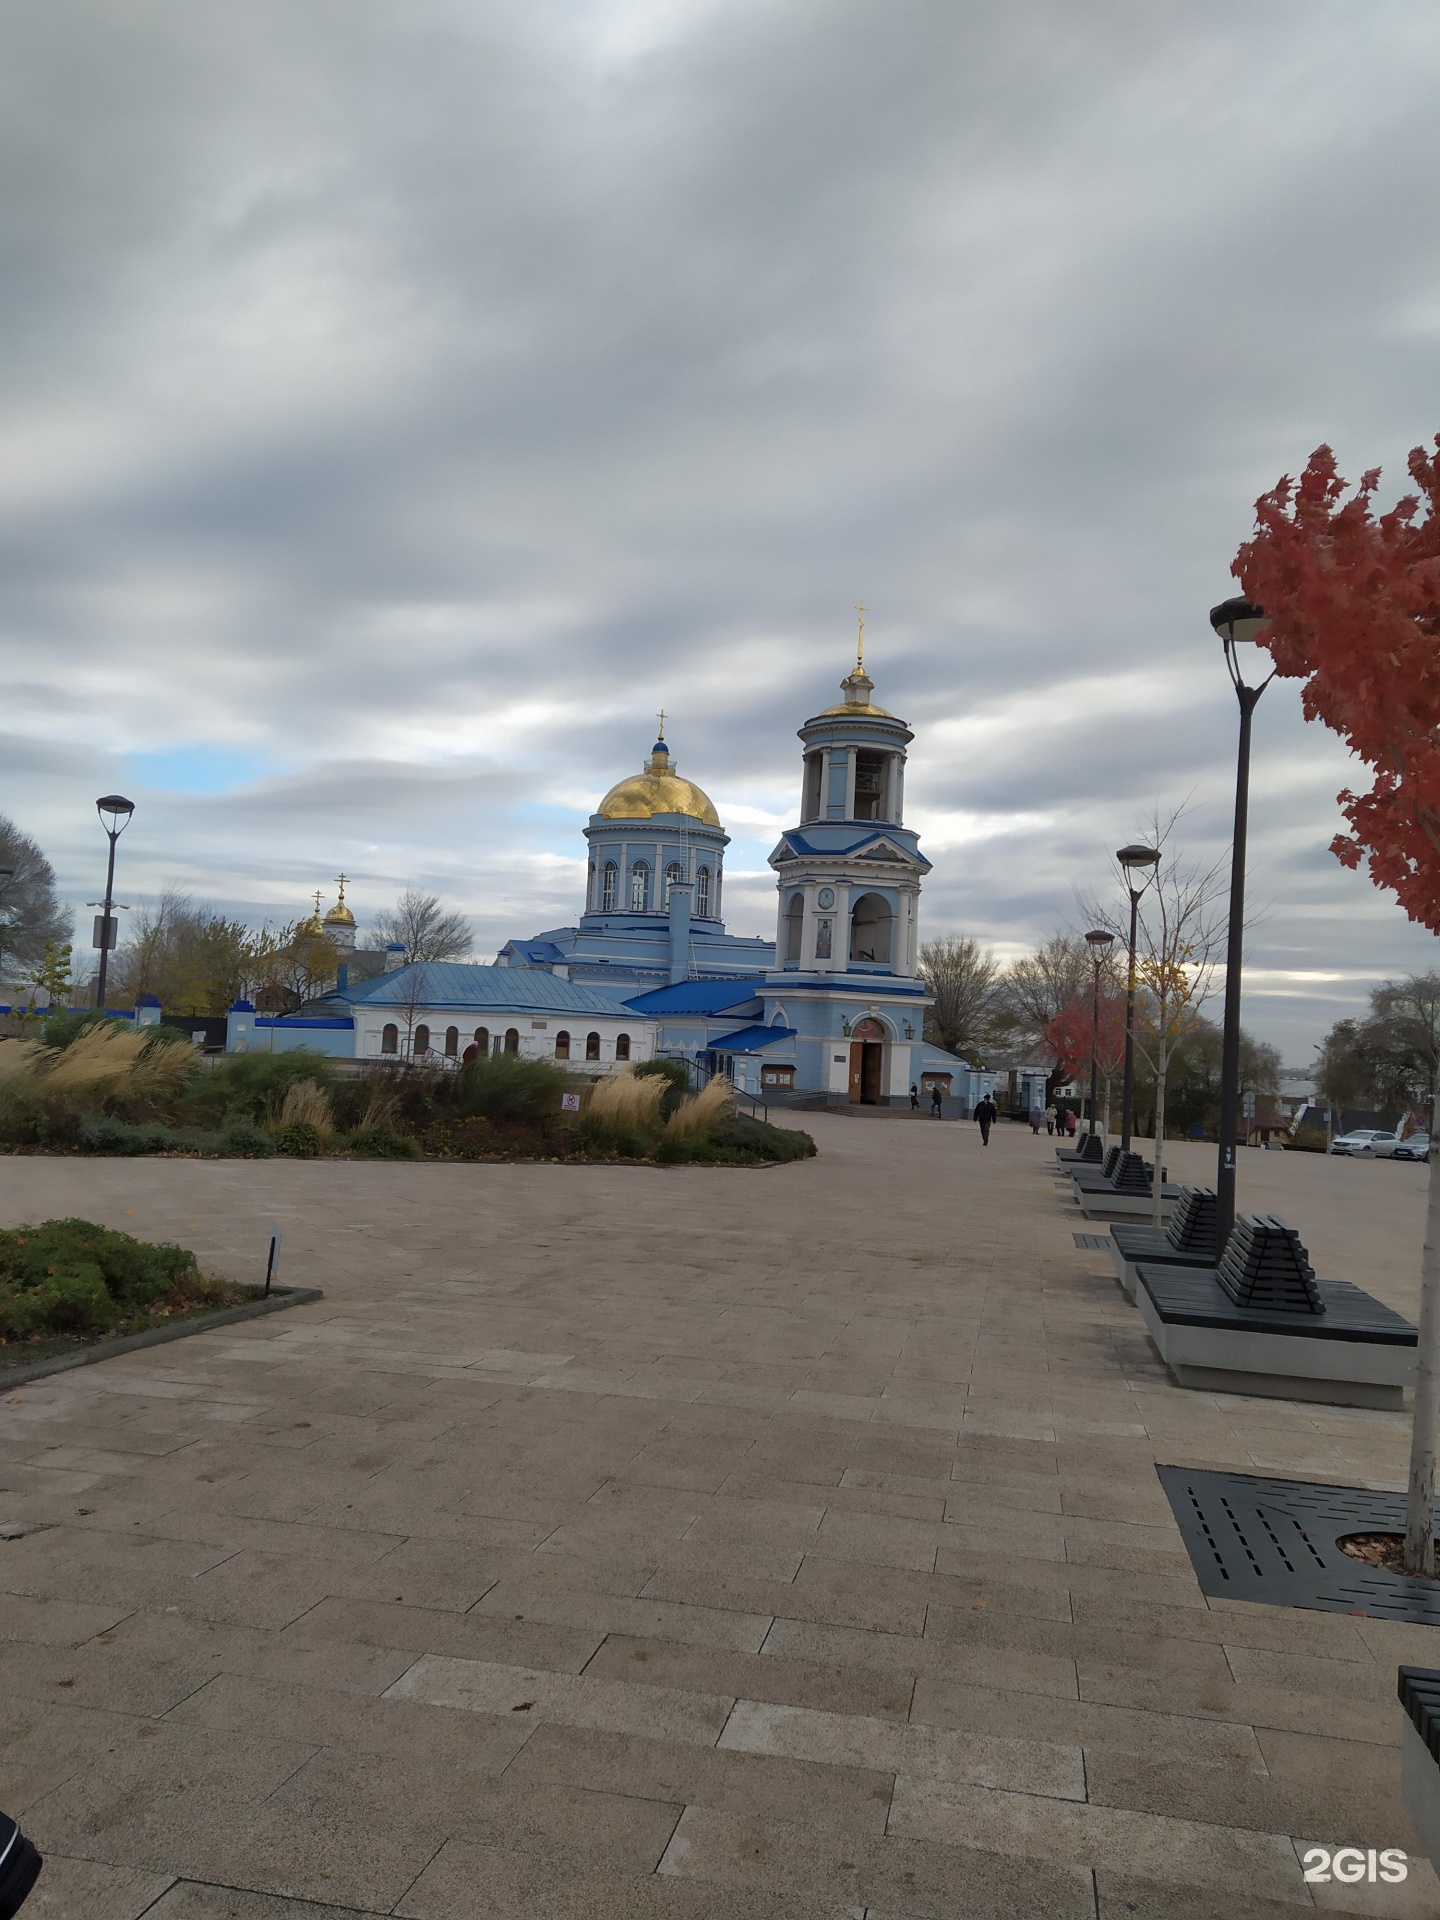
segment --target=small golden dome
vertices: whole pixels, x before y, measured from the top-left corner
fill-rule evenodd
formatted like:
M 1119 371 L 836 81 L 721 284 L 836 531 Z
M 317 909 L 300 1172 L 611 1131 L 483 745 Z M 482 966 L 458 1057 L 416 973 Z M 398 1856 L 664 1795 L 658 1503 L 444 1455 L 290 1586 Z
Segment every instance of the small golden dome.
M 345 904 L 345 877 L 342 873 L 338 880 L 338 893 L 337 904 L 324 916 L 323 927 L 340 926 L 353 928 L 356 924 L 353 914 Z
M 314 895 L 314 909 L 312 914 L 297 926 L 297 938 L 324 937 L 324 926 L 320 911 L 321 894 L 318 889 Z
M 873 682 L 858 661 L 857 666 L 841 684 L 842 691 L 847 695 L 845 702 L 825 709 L 819 717 L 839 715 L 862 715 L 871 717 L 894 718 L 888 711 L 871 703 L 870 696 L 873 691 Z
M 642 773 L 622 779 L 608 791 L 597 808 L 598 816 L 609 819 L 646 818 L 664 814 L 677 814 L 697 819 L 708 826 L 719 827 L 720 821 L 714 805 L 701 788 L 676 773 L 665 742 L 658 741 Z

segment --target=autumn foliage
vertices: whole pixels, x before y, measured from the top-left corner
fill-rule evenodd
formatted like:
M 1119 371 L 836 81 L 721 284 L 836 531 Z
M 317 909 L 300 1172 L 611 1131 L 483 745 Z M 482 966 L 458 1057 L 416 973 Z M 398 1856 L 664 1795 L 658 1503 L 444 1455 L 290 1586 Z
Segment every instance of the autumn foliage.
M 1437 435 L 1434 454 L 1416 447 L 1407 462 L 1417 490 L 1377 517 L 1373 504 L 1381 472 L 1368 470 L 1350 496 L 1328 445 L 1317 449 L 1297 483 L 1287 476 L 1256 503 L 1257 531 L 1240 549 L 1232 569 L 1248 597 L 1265 608 L 1268 625 L 1259 635 L 1281 675 L 1303 679 L 1304 712 L 1338 732 L 1375 776 L 1369 792 L 1343 791 L 1337 798 L 1351 830 L 1332 841 L 1332 851 L 1350 868 L 1367 858 L 1373 882 L 1394 891 L 1410 918 L 1440 933 L 1440 441 Z
M 1070 1000 L 1045 1027 L 1045 1044 L 1060 1074 L 1071 1079 L 1088 1072 L 1091 1056 L 1094 1011 L 1092 995 L 1087 993 Z M 1100 996 L 1097 1059 L 1099 1073 L 1104 1079 L 1113 1076 L 1123 1064 L 1125 1041 L 1125 995 L 1102 988 Z

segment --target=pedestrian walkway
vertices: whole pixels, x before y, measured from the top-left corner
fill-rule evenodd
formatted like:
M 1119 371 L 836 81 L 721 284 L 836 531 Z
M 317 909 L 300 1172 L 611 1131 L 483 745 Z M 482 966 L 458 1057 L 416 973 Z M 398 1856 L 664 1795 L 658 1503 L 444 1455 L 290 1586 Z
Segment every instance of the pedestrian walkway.
M 70 1213 L 195 1246 L 212 1270 L 256 1278 L 272 1218 L 284 1228 L 285 1279 L 323 1286 L 324 1302 L 46 1380 L 0 1398 L 0 1589 L 0 1800 L 52 1858 L 25 1920 L 332 1920 L 392 1913 L 418 1920 L 855 1920 L 1009 1920 L 1274 1920 L 1315 1904 L 1359 1914 L 1434 1915 L 1440 1884 L 1416 1855 L 1404 1886 L 1305 1886 L 1297 1848 L 1416 1848 L 1399 1802 L 1398 1662 L 1440 1665 L 1434 1630 L 1204 1598 L 1155 1474 L 1156 1461 L 1393 1487 L 1405 1483 L 1406 1417 L 1182 1392 L 1170 1385 L 1101 1253 L 1075 1247 L 1080 1221 L 1045 1135 L 1001 1123 L 983 1157 L 974 1125 L 899 1128 L 807 1115 L 821 1156 L 775 1170 L 49 1160 L 0 1162 L 5 1222 Z M 1319 1267 L 1413 1312 L 1426 1169 L 1247 1154 L 1240 1202 L 1298 1218 Z M 1214 1157 L 1179 1148 L 1174 1177 L 1203 1178 Z

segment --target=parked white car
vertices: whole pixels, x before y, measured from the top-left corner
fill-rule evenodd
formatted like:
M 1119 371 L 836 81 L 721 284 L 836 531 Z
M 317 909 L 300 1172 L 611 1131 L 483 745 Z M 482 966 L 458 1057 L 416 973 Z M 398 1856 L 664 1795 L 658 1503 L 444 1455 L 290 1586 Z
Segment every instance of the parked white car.
M 1356 1157 L 1390 1157 L 1399 1143 L 1398 1135 L 1391 1130 L 1359 1129 L 1334 1138 L 1329 1149 L 1329 1153 Z

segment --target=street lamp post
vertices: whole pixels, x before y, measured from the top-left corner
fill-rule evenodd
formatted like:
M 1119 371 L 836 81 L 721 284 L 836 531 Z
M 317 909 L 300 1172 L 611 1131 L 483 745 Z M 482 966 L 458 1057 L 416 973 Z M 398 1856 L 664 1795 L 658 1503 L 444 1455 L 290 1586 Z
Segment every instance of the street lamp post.
M 1239 701 L 1240 715 L 1225 983 L 1217 1183 L 1217 1244 L 1223 1248 L 1234 1225 L 1238 1128 L 1240 1019 L 1249 769 L 1253 711 L 1275 670 L 1256 686 L 1247 685 L 1240 668 L 1237 646 L 1254 641 L 1264 622 L 1263 608 L 1245 598 L 1233 598 L 1210 609 L 1210 625 L 1222 641 L 1225 661 Z
M 1142 845 L 1131 845 L 1118 850 L 1116 858 L 1124 871 L 1130 899 L 1130 912 L 1122 1117 L 1122 1151 L 1130 1152 L 1134 1118 L 1134 1019 L 1136 988 L 1136 956 L 1139 902 L 1161 858 L 1160 850 Z M 1145 875 L 1137 888 L 1135 881 L 1139 874 Z
M 1107 931 L 1096 930 L 1086 933 L 1085 938 L 1091 948 L 1093 964 L 1092 1043 L 1090 1090 L 1090 1134 L 1095 1135 L 1098 1095 L 1099 991 L 1102 966 L 1115 937 Z
M 114 910 L 113 889 L 116 842 L 134 814 L 134 804 L 122 795 L 111 794 L 96 800 L 96 809 L 109 841 L 109 848 L 106 886 L 101 919 L 98 927 L 100 956 L 97 985 L 96 1008 L 105 1009 L 108 954 L 114 944 Z

